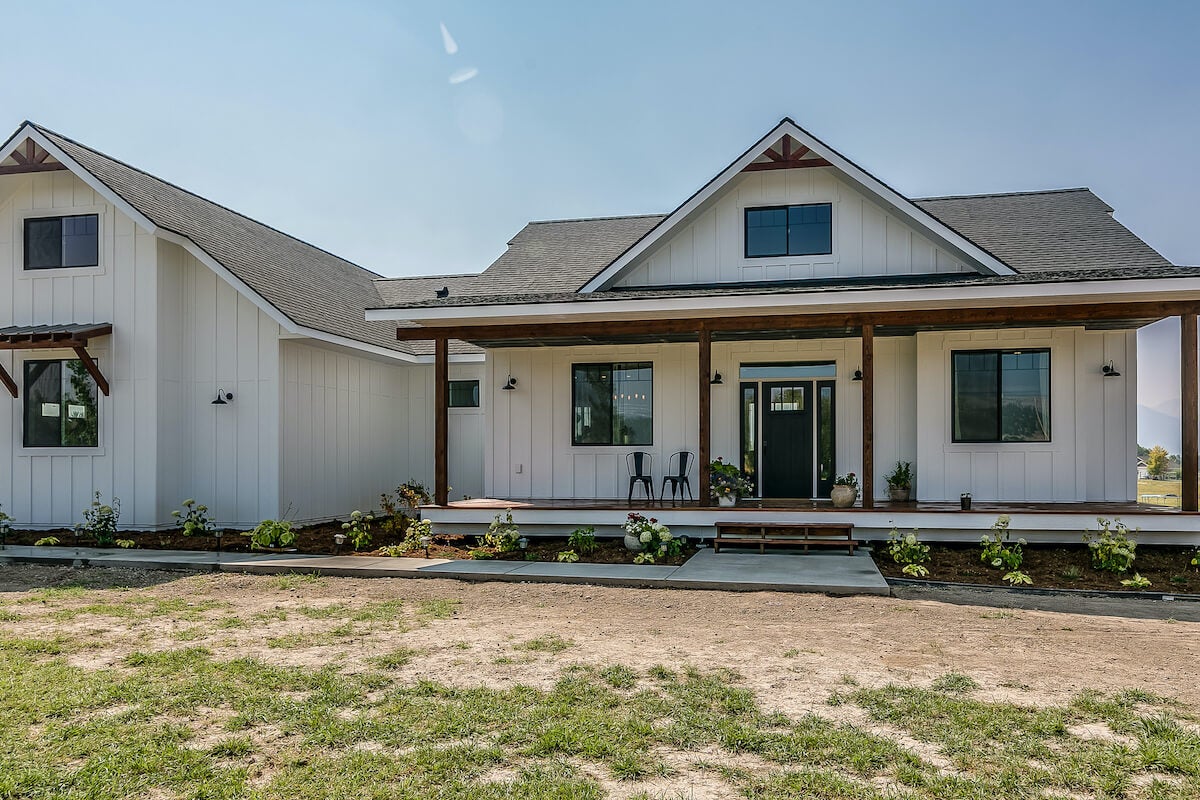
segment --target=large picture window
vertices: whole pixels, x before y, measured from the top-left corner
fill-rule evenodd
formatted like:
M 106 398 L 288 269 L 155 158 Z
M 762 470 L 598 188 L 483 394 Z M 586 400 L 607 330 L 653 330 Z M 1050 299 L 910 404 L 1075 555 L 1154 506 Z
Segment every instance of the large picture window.
M 653 364 L 648 362 L 631 363 L 575 364 L 572 368 L 573 425 L 572 440 L 574 445 L 651 445 L 653 441 Z
M 26 270 L 97 266 L 99 262 L 98 253 L 98 214 L 26 219 L 24 223 L 24 266 Z
M 750 258 L 788 256 L 823 255 L 832 253 L 832 205 L 827 203 L 745 209 L 745 257 Z
M 952 352 L 952 438 L 954 442 L 986 443 L 991 442 L 1050 442 L 1050 353 L 1046 350 L 973 350 Z
M 98 447 L 97 387 L 80 360 L 38 360 L 24 362 L 24 446 L 29 447 Z

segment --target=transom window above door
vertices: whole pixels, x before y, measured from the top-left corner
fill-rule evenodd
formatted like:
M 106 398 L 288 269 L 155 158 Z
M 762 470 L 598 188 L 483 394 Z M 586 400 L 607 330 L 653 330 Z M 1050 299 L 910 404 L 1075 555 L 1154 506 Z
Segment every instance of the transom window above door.
M 789 256 L 825 255 L 832 254 L 832 205 L 828 203 L 750 208 L 745 209 L 745 258 L 755 258 Z
M 24 220 L 24 269 L 29 270 L 99 266 L 99 218 L 97 214 L 28 218 Z

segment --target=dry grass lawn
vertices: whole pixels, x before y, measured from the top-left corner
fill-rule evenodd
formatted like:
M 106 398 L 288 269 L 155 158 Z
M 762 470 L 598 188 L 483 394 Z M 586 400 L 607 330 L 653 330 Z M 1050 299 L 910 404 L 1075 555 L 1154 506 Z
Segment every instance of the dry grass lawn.
M 1200 623 L 951 605 L 932 601 L 424 580 L 162 574 L 96 569 L 6 567 L 0 578 L 0 798 L 808 798 L 1200 798 Z

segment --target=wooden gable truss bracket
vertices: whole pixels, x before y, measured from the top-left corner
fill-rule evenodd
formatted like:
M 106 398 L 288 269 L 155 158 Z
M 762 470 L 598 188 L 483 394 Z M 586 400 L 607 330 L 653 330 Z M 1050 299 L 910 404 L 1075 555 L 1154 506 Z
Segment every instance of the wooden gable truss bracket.
M 15 163 L 11 164 L 0 164 L 0 175 L 7 174 L 17 174 L 52 171 L 65 170 L 66 166 L 59 162 L 50 160 L 50 153 L 37 144 L 31 138 L 24 141 L 23 145 L 13 150 L 5 160 L 10 159 Z
M 784 135 L 781 144 L 782 153 L 770 147 L 762 154 L 771 160 L 764 162 L 754 162 L 744 167 L 743 172 L 748 172 L 781 169 L 789 169 L 831 166 L 830 162 L 822 158 L 804 158 L 812 152 L 810 148 L 793 140 L 790 135 Z

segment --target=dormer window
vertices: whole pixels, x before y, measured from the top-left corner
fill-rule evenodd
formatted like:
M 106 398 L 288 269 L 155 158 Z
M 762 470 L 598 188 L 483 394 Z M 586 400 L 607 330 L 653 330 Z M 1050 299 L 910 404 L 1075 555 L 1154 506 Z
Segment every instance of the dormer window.
M 830 203 L 811 204 L 745 209 L 745 257 L 752 258 L 791 256 L 827 255 L 832 253 L 832 207 Z
M 25 270 L 49 269 L 99 266 L 99 255 L 98 214 L 87 215 L 29 218 L 24 221 L 24 266 Z

